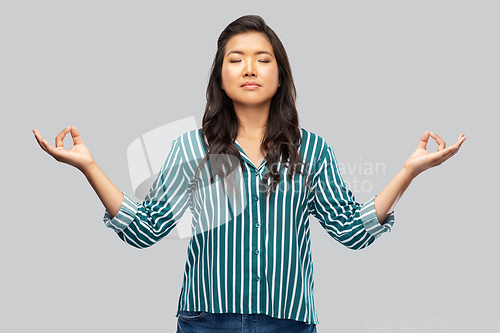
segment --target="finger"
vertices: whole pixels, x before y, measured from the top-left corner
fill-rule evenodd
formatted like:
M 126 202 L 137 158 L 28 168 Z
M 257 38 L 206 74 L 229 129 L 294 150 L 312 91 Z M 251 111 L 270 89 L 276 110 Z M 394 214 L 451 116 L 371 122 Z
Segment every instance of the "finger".
M 459 147 L 455 146 L 451 146 L 439 152 L 436 152 L 436 157 L 435 161 L 436 165 L 439 165 L 443 163 L 447 160 L 454 156 L 459 150 Z
M 50 155 L 57 159 L 58 158 L 62 156 L 62 151 L 56 148 L 49 144 L 49 143 L 46 139 L 42 138 L 38 132 L 37 133 L 37 134 L 39 138 L 39 143 L 42 148 L 43 149 Z
M 453 151 L 450 155 L 450 156 L 447 157 L 448 159 L 452 157 L 457 153 L 458 153 L 458 152 L 460 148 L 459 147 Z
M 433 152 L 429 154 L 430 157 L 435 161 L 436 161 L 446 156 L 452 152 L 452 151 L 458 147 L 454 146 L 455 145 L 448 147 L 439 151 Z
M 459 139 L 457 141 L 454 146 L 458 147 L 457 148 L 453 154 L 452 156 L 458 152 L 460 150 L 461 146 L 466 139 L 467 139 L 463 133 L 459 136 Z
M 457 145 L 459 148 L 463 142 L 467 139 L 464 134 L 465 133 L 461 133 L 459 136 L 455 145 Z
M 61 150 L 54 147 L 49 144 L 47 140 L 43 139 L 40 134 L 37 130 L 33 131 L 41 148 L 55 159 L 58 161 L 62 161 L 64 159 L 64 155 L 66 151 L 63 149 Z
M 421 149 L 426 150 L 428 141 L 430 134 L 429 130 L 428 132 L 427 130 L 421 137 L 418 145 L 418 149 Z
M 51 155 L 55 155 L 52 153 L 55 151 L 57 151 L 57 149 L 51 145 L 49 143 L 47 140 L 42 138 L 41 141 L 44 146 L 45 147 L 47 152 Z
M 456 147 L 458 151 L 462 144 L 466 139 L 465 135 L 462 133 L 461 135 L 460 133 L 458 140 L 457 138 L 457 142 L 453 145 L 449 147 Z
M 43 139 L 42 142 L 47 149 L 48 154 L 49 154 L 55 159 L 60 162 L 63 162 L 68 152 L 63 148 L 57 147 L 55 147 L 49 144 L 49 142 L 47 140 Z
M 42 137 L 41 136 L 37 130 L 37 133 L 35 134 L 37 138 L 37 140 L 41 148 L 48 153 L 52 155 L 52 150 L 55 149 L 54 147 L 49 144 L 47 140 L 46 140 Z
M 84 143 L 79 132 L 75 126 L 71 126 L 70 129 L 72 137 L 74 144 L 75 145 Z
M 444 140 L 436 134 L 432 132 L 430 132 L 431 137 L 438 143 L 438 146 L 437 151 L 440 151 L 446 148 L 446 144 Z
M 37 142 L 41 148 L 43 150 L 48 153 L 48 151 L 46 147 L 44 145 L 42 141 L 43 139 L 40 134 L 35 128 L 33 131 L 33 132 L 37 141 Z
M 442 157 L 442 159 L 446 160 L 450 158 L 456 154 L 458 152 L 459 148 L 460 147 L 452 146 L 442 151 L 446 151 L 446 152 Z
M 66 135 L 71 129 L 71 127 L 68 127 L 64 129 L 56 136 L 55 141 L 55 147 L 59 147 L 64 148 L 64 144 L 63 140 Z

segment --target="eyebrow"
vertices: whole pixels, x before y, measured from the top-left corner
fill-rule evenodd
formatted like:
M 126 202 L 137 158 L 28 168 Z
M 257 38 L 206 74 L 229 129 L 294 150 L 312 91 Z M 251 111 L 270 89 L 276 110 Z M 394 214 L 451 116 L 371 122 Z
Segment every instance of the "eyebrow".
M 229 52 L 226 56 L 226 57 L 229 56 L 229 55 L 234 53 L 235 54 L 244 54 L 244 52 L 236 50 L 233 50 Z M 262 54 L 267 54 L 271 56 L 273 55 L 270 52 L 266 51 L 259 51 L 255 52 L 255 55 Z

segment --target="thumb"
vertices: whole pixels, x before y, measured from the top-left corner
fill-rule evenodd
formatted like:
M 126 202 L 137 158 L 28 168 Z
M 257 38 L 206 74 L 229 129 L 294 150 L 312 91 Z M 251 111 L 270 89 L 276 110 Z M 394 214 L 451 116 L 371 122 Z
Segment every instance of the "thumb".
M 426 131 L 421 137 L 417 148 L 420 149 L 426 150 L 427 148 L 427 144 L 430 136 L 430 132 L 428 131 Z
M 63 149 L 58 149 L 55 147 L 49 144 L 49 142 L 45 139 L 42 138 L 40 141 L 43 146 L 48 154 L 55 158 L 56 160 L 60 162 L 62 161 L 66 151 Z
M 73 141 L 75 145 L 84 143 L 79 132 L 75 126 L 71 126 L 70 130 Z

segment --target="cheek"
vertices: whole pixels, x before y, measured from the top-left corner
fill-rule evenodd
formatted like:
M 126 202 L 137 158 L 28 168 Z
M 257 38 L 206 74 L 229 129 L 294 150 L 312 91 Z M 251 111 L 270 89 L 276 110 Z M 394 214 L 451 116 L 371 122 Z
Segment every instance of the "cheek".
M 224 82 L 224 80 L 227 75 L 227 71 L 226 67 L 223 67 L 221 71 L 222 82 L 223 80 Z
M 278 83 L 279 79 L 279 70 L 277 66 L 276 67 L 270 68 L 268 72 L 267 73 L 268 78 L 274 82 Z
M 232 80 L 234 79 L 234 74 L 231 70 L 226 67 L 223 67 L 221 71 L 221 77 L 223 84 L 224 82 L 228 83 Z

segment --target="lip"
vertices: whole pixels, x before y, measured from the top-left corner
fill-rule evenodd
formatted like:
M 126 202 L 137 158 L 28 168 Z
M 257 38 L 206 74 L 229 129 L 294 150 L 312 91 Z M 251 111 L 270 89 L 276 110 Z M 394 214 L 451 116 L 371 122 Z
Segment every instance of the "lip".
M 248 81 L 244 83 L 241 87 L 249 89 L 255 89 L 260 87 L 261 86 L 256 83 L 257 82 L 252 81 Z
M 241 87 L 243 88 L 241 89 L 250 90 L 255 90 L 260 88 L 260 86 L 256 85 L 246 85 Z

